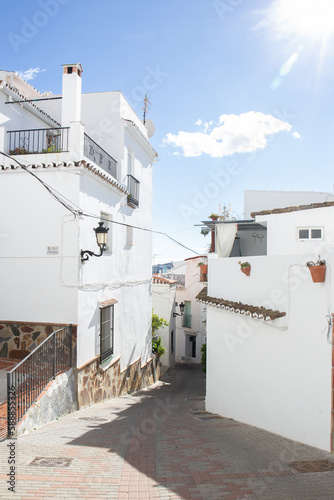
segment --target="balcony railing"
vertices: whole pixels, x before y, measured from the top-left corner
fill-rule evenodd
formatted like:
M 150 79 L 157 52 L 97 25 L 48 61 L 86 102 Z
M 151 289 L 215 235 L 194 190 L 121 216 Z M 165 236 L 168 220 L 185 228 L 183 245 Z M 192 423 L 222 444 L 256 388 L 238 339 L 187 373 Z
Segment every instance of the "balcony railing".
M 84 155 L 115 178 L 117 181 L 117 161 L 113 158 L 105 151 L 92 139 L 86 134 L 84 134 Z
M 139 206 L 139 189 L 140 183 L 133 175 L 129 174 L 127 176 L 127 187 L 129 192 L 127 202 L 128 200 L 128 205 L 134 207 L 134 208 Z
M 187 314 L 184 314 L 182 317 L 182 327 L 191 328 L 191 315 Z
M 56 153 L 68 151 L 69 141 L 69 127 L 64 128 L 58 128 L 38 129 L 24 130 L 8 131 L 8 151 L 10 155 L 20 155 L 46 153 Z

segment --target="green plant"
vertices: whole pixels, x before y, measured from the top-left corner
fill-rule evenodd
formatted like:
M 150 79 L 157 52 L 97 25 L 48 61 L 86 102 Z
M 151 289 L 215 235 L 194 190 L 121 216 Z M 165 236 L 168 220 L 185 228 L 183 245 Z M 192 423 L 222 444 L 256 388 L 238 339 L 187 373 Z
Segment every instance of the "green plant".
M 201 353 L 202 353 L 201 357 L 201 361 L 203 372 L 206 373 L 206 347 L 207 347 L 206 343 L 204 343 L 201 348 Z
M 56 146 L 55 145 L 52 145 L 48 146 L 48 148 L 42 150 L 42 153 L 58 153 L 62 151 L 62 149 L 60 148 L 56 148 Z
M 160 328 L 166 326 L 168 326 L 168 324 L 166 320 L 160 317 L 153 312 L 153 309 L 152 311 L 152 335 Z
M 247 261 L 242 263 L 241 261 L 238 261 L 239 266 L 240 264 L 241 269 L 243 269 L 250 266 L 250 263 L 248 262 Z
M 310 261 L 305 264 L 309 267 L 317 266 L 321 266 L 326 264 L 326 260 L 322 259 L 320 259 L 320 255 L 319 254 L 317 262 Z
M 219 218 L 219 214 L 212 213 L 212 214 L 207 217 L 210 219 L 217 219 Z
M 197 265 L 197 267 L 201 267 L 199 266 L 204 265 L 204 263 L 203 262 L 199 262 Z
M 156 354 L 158 358 L 162 357 L 166 351 L 165 347 L 163 346 L 161 337 L 159 336 L 158 338 L 154 337 L 152 340 L 152 350 L 153 354 Z

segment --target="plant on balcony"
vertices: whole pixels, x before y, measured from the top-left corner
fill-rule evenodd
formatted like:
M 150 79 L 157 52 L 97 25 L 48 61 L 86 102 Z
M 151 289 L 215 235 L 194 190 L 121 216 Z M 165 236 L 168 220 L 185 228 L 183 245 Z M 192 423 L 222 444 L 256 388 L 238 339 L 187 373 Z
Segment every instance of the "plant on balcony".
M 49 145 L 51 146 L 48 146 L 48 148 L 42 150 L 42 153 L 58 153 L 62 152 L 62 149 L 60 148 L 55 148 L 57 147 L 53 145 Z
M 209 219 L 214 220 L 218 220 L 219 216 L 219 214 L 212 213 L 212 214 L 208 216 Z
M 250 275 L 251 266 L 249 262 L 246 262 L 248 261 L 242 263 L 241 261 L 238 261 L 238 263 L 240 266 L 241 271 L 247 276 L 251 276 Z
M 11 150 L 9 150 L 9 154 L 12 155 L 20 155 L 32 153 L 29 150 L 23 147 L 16 147 L 15 149 Z
M 318 282 L 324 282 L 325 280 L 326 266 L 326 261 L 320 258 L 319 254 L 317 262 L 310 261 L 306 263 L 306 264 L 310 271 L 313 282 L 317 283 Z

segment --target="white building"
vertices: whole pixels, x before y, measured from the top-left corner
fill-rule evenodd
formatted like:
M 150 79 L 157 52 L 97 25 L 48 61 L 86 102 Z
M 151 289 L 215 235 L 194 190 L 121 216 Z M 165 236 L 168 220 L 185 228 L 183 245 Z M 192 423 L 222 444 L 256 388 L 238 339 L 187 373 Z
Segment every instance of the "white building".
M 176 362 L 184 362 L 201 363 L 201 347 L 206 341 L 206 306 L 197 302 L 196 297 L 206 281 L 206 273 L 201 273 L 200 262 L 207 266 L 207 256 L 198 256 L 185 259 L 184 263 L 186 264 L 185 283 L 185 287 L 177 287 L 176 294 L 176 300 L 178 304 L 175 311 L 180 314 L 179 304 L 183 302 L 185 306 L 183 315 L 176 318 Z
M 3 216 L 1 222 L 0 266 L 1 282 L 0 322 L 6 334 L 0 345 L 1 355 L 15 355 L 15 350 L 30 351 L 36 344 L 36 328 L 42 340 L 55 325 L 70 324 L 77 325 L 77 340 L 76 361 L 79 405 L 84 406 L 135 388 L 152 371 L 151 342 L 151 264 L 152 248 L 151 233 L 137 228 L 152 229 L 152 167 L 157 155 L 150 144 L 148 131 L 119 91 L 81 94 L 82 67 L 78 64 L 63 66 L 63 87 L 61 96 L 41 94 L 13 72 L 0 71 L 0 150 L 13 158 L 0 155 L 0 203 Z M 87 250 L 99 253 L 94 231 L 100 220 L 109 228 L 107 246 L 101 257 L 92 256 L 86 261 L 81 261 L 81 250 Z M 102 330 L 107 337 L 101 342 Z M 16 160 L 26 167 L 21 168 Z
M 334 201 L 326 201 L 322 196 L 332 199 L 327 193 L 305 193 L 305 198 L 314 203 L 265 210 L 249 214 L 255 222 L 267 228 L 267 255 L 242 254 L 242 261 L 248 261 L 251 267 L 250 276 L 246 276 L 240 271 L 239 257 L 219 258 L 215 255 L 210 255 L 208 267 L 208 288 L 201 291 L 197 298 L 200 303 L 207 305 L 207 386 L 206 407 L 208 411 L 268 430 L 294 440 L 329 451 L 333 451 L 334 393 L 334 350 L 332 344 L 333 283 L 332 270 L 334 266 Z M 326 271 L 325 282 L 313 283 L 307 263 L 317 261 L 319 256 L 326 261 Z
M 175 313 L 176 285 L 177 281 L 168 279 L 158 275 L 154 275 L 152 279 L 152 302 L 153 312 L 165 320 L 168 324 L 158 329 L 155 333 L 156 336 L 161 337 L 163 346 L 167 350 L 160 359 L 162 365 L 167 368 L 175 366 L 175 348 L 176 332 Z

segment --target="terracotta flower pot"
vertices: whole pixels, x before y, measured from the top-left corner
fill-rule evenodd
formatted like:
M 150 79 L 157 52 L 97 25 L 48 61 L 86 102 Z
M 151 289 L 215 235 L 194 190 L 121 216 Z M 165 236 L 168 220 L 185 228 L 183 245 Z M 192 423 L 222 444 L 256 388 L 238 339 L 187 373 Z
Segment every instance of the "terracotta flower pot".
M 314 266 L 309 266 L 309 268 L 313 282 L 324 282 L 325 280 L 326 265 L 316 265 Z
M 207 274 L 207 267 L 209 267 L 205 264 L 203 264 L 199 266 L 200 268 L 200 273 L 203 274 Z
M 246 266 L 248 267 L 241 268 L 241 270 L 246 276 L 250 276 L 250 274 L 251 266 Z

